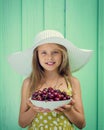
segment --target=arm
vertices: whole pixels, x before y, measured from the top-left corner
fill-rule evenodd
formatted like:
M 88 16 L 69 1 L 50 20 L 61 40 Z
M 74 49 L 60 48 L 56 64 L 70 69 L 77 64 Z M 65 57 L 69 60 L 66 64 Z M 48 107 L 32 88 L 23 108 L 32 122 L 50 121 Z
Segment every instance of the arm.
M 73 95 L 73 99 L 71 103 L 67 105 L 61 106 L 63 107 L 61 107 L 57 109 L 65 114 L 65 115 L 70 121 L 71 122 L 77 126 L 77 127 L 81 129 L 81 128 L 85 127 L 85 123 L 84 112 L 82 103 L 81 94 L 80 84 L 78 80 L 76 78 L 72 78 L 72 85 Z
M 21 127 L 25 127 L 29 125 L 36 115 L 36 111 L 35 113 L 32 108 L 27 105 L 27 97 L 28 91 L 29 79 L 25 79 L 22 86 L 21 95 L 21 102 L 20 107 L 19 120 L 19 124 Z
M 22 86 L 21 97 L 20 111 L 19 116 L 19 121 L 18 121 L 20 126 L 23 127 L 23 128 L 28 126 L 33 120 L 36 116 L 38 112 L 48 112 L 49 110 L 48 109 L 44 109 L 40 107 L 35 106 L 30 102 L 28 98 L 29 86 L 29 79 L 25 79 Z

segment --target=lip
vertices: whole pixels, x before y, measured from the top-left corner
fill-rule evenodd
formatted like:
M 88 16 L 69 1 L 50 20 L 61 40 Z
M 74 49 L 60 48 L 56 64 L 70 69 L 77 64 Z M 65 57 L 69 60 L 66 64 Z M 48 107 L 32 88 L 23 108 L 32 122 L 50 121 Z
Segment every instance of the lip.
M 55 64 L 55 62 L 46 62 L 47 65 L 51 66 Z

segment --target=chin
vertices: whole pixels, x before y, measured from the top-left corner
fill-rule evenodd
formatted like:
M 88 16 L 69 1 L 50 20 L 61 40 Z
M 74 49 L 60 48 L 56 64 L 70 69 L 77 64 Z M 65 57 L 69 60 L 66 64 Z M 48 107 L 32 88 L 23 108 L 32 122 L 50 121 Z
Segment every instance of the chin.
M 51 71 L 49 72 L 56 71 L 57 71 L 56 67 L 55 69 L 51 68 L 45 68 L 46 71 Z

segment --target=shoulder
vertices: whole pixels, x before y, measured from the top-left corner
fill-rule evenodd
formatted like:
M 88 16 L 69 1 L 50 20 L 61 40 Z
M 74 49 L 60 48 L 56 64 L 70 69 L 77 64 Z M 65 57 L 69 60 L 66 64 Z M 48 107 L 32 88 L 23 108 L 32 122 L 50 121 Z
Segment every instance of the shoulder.
M 80 86 L 80 82 L 78 78 L 77 80 L 77 78 L 72 76 L 71 79 L 72 85 L 75 86 Z
M 28 77 L 24 79 L 23 82 L 23 86 L 28 86 L 30 83 L 30 78 Z
M 29 88 L 30 80 L 29 76 L 27 79 L 26 77 L 23 81 L 22 87 L 22 91 L 27 91 Z
M 71 77 L 71 80 L 73 93 L 74 95 L 78 94 L 76 95 L 80 94 L 81 96 L 81 92 L 80 81 L 75 77 Z

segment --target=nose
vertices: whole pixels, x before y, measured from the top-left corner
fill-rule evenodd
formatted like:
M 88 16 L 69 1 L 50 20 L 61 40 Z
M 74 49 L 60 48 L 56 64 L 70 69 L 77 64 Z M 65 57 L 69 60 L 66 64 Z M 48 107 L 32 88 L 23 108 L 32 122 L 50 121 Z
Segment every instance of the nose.
M 48 54 L 48 60 L 52 60 L 53 58 L 52 54 Z

